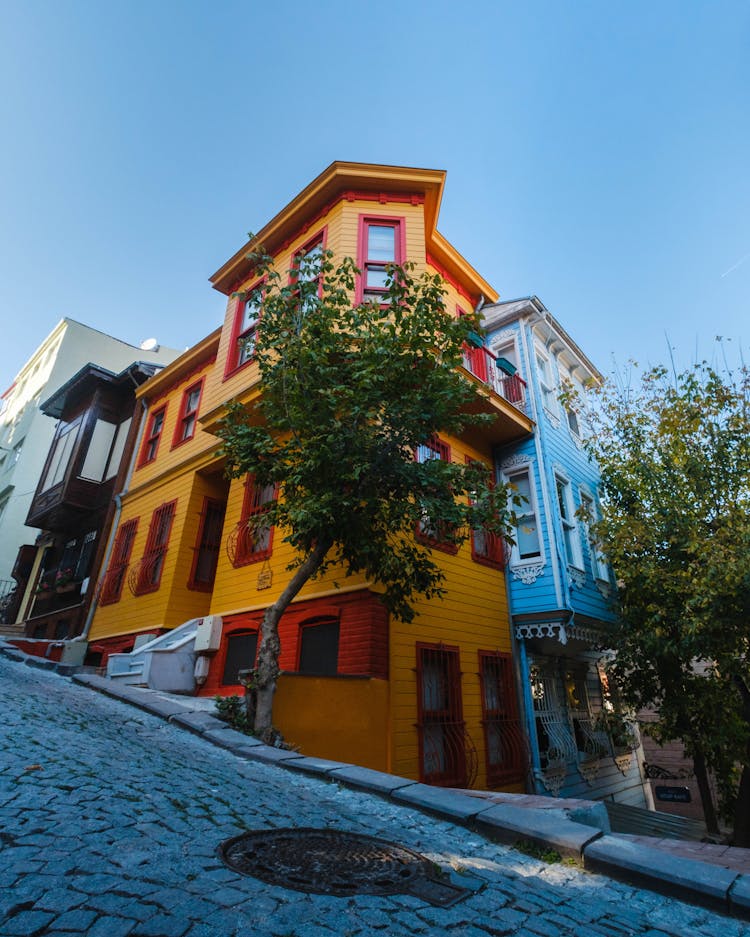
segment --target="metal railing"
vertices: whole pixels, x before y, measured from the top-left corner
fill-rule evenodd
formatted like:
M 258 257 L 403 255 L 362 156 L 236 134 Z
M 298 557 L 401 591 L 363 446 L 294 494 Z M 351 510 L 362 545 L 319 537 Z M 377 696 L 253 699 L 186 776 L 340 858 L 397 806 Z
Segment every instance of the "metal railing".
M 509 402 L 520 408 L 524 407 L 526 399 L 526 382 L 517 374 L 508 374 L 498 366 L 498 359 L 484 346 L 479 347 L 469 346 L 464 350 L 464 367 Z

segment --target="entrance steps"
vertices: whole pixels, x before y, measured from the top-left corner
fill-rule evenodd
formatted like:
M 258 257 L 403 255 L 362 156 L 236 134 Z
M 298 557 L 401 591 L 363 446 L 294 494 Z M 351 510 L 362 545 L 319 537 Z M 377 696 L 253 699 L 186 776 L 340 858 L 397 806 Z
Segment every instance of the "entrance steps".
M 125 654 L 110 654 L 107 663 L 107 677 L 116 682 L 127 685 L 167 689 L 167 687 L 156 687 L 154 683 L 155 673 L 154 660 L 159 659 L 158 670 L 163 670 L 164 655 L 169 655 L 173 660 L 178 685 L 183 682 L 180 678 L 187 674 L 187 665 L 190 665 L 189 681 L 185 680 L 184 692 L 191 692 L 188 682 L 192 681 L 192 667 L 194 663 L 193 647 L 197 630 L 203 618 L 194 618 L 136 648 L 132 652 Z M 183 686 L 179 686 L 172 692 L 180 692 Z

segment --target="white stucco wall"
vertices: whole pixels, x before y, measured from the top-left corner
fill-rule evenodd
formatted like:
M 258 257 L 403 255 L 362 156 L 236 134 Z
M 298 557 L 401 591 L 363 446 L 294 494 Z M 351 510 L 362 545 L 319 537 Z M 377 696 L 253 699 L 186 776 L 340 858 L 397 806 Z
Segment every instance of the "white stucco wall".
M 3 398 L 3 408 L 0 414 L 0 580 L 9 580 L 20 545 L 34 543 L 39 530 L 25 526 L 25 520 L 53 438 L 57 420 L 40 412 L 38 406 L 89 362 L 118 373 L 136 361 L 166 364 L 178 356 L 181 351 L 165 348 L 150 352 L 121 341 L 66 317 L 53 330 L 21 369 Z

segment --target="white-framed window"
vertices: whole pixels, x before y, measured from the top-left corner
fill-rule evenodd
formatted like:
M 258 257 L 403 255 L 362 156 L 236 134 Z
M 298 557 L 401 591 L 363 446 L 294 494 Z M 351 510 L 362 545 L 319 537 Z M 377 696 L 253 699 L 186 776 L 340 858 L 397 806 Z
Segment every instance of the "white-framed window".
M 560 474 L 555 473 L 555 484 L 567 563 L 580 570 L 584 569 L 580 537 L 575 516 L 575 506 L 573 498 L 572 486 L 569 480 Z
M 580 491 L 582 513 L 586 516 L 584 522 L 593 575 L 595 579 L 609 583 L 610 579 L 609 568 L 607 561 L 601 550 L 601 546 L 591 527 L 599 520 L 599 512 L 594 498 L 586 492 Z
M 515 338 L 509 338 L 497 343 L 493 343 L 491 349 L 496 358 L 503 358 L 518 371 L 520 371 L 520 362 L 516 340 Z
M 505 472 L 505 477 L 514 494 L 521 499 L 521 505 L 512 505 L 516 518 L 516 522 L 513 535 L 514 543 L 511 553 L 511 565 L 538 563 L 542 556 L 541 533 L 530 467 Z
M 584 436 L 585 418 L 585 391 L 581 382 L 575 378 L 573 370 L 559 363 L 562 387 L 563 391 L 570 396 L 564 403 L 566 417 L 569 429 L 575 440 L 579 441 Z
M 546 410 L 553 415 L 558 416 L 558 402 L 552 360 L 541 348 L 535 347 L 535 359 L 539 382 L 541 398 L 541 402 Z

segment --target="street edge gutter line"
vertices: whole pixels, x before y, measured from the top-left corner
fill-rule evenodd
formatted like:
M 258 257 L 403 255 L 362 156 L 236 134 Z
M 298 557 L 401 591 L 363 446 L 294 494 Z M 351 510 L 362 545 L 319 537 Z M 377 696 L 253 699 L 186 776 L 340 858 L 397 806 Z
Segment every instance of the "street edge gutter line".
M 750 876 L 698 860 L 683 858 L 622 839 L 613 834 L 540 809 L 497 803 L 482 808 L 480 798 L 365 768 L 275 748 L 236 731 L 206 710 L 190 709 L 187 696 L 185 705 L 158 696 L 158 691 L 114 684 L 108 679 L 27 654 L 0 640 L 0 653 L 9 659 L 68 677 L 76 683 L 152 714 L 244 759 L 276 765 L 338 783 L 346 787 L 375 795 L 466 827 L 491 840 L 510 846 L 527 839 L 539 846 L 582 861 L 584 869 L 738 918 L 750 920 Z

